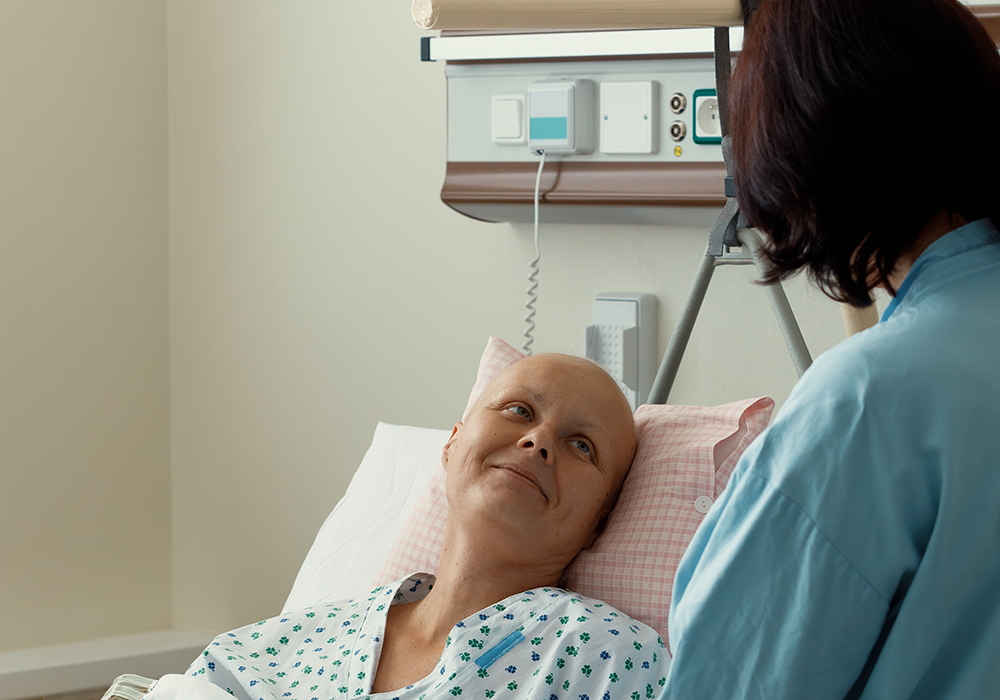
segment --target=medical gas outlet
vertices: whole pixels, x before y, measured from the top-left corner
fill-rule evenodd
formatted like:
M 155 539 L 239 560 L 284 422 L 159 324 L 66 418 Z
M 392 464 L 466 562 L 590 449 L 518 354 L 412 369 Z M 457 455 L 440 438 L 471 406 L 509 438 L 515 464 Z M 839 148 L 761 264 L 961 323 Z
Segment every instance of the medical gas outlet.
M 543 151 L 550 155 L 587 155 L 594 151 L 594 84 L 589 80 L 532 82 L 528 89 L 528 147 L 536 155 Z

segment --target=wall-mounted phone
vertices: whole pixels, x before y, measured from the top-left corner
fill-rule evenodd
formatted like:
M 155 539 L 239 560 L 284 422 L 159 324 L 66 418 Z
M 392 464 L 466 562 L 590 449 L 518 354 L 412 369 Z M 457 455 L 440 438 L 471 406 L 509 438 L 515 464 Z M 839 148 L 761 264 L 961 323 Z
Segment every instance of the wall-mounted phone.
M 590 79 L 535 82 L 528 86 L 528 145 L 531 151 L 537 155 L 543 151 L 550 155 L 591 154 L 594 149 L 594 84 Z

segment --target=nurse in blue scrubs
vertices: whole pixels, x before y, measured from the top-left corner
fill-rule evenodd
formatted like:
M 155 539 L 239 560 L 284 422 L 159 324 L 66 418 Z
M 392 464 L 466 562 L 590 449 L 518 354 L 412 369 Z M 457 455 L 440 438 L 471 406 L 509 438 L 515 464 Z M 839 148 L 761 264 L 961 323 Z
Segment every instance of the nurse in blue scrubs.
M 882 286 L 893 296 L 879 323 L 823 354 L 803 376 L 771 427 L 751 446 L 694 539 L 677 573 L 670 619 L 670 645 L 675 656 L 663 697 L 782 700 L 1000 698 L 1000 232 L 1000 60 L 995 43 L 972 15 L 954 0 L 765 0 L 748 27 L 731 86 L 735 173 L 740 209 L 769 237 L 770 281 L 805 270 L 830 297 L 859 306 L 871 304 L 871 290 Z

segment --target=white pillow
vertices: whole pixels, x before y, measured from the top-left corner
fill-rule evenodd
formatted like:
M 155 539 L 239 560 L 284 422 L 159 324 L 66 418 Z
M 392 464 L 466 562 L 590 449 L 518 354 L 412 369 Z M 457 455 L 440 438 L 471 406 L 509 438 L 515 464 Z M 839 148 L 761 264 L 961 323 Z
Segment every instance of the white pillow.
M 282 612 L 355 597 L 368 592 L 400 529 L 441 463 L 441 451 L 450 434 L 449 430 L 430 429 L 386 424 L 379 422 L 372 443 L 345 494 L 322 525 L 299 571 Z

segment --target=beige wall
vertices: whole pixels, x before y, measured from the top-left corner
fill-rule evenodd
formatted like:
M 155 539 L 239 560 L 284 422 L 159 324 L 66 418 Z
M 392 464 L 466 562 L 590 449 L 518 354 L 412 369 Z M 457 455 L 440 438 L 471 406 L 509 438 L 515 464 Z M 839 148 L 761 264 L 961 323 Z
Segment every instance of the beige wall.
M 445 162 L 445 84 L 442 65 L 420 63 L 418 37 L 404 2 L 173 0 L 169 3 L 171 349 L 175 620 L 180 627 L 227 628 L 278 612 L 312 536 L 347 484 L 378 420 L 448 428 L 461 412 L 488 334 L 520 343 L 527 262 L 531 256 L 530 227 L 477 223 L 450 211 L 438 200 Z M 545 226 L 536 349 L 581 352 L 594 294 L 613 289 L 655 293 L 661 301 L 661 347 L 665 345 L 706 241 L 705 231 L 638 227 Z M 762 291 L 749 286 L 747 269 L 719 271 L 677 382 L 676 401 L 715 403 L 764 393 L 783 399 L 796 379 Z M 814 351 L 826 349 L 844 336 L 838 308 L 797 283 L 792 298 Z
M 221 631 L 277 612 L 317 528 L 344 490 L 378 420 L 448 428 L 460 413 L 488 334 L 520 343 L 531 227 L 477 223 L 451 211 L 438 200 L 445 162 L 445 84 L 442 65 L 422 63 L 406 3 L 274 0 L 6 0 L 0 4 L 0 408 L 0 650 L 164 627 Z M 683 302 L 707 233 L 690 228 L 545 226 L 536 349 L 581 352 L 594 294 L 613 289 L 654 293 L 660 298 L 661 350 Z M 719 271 L 679 376 L 674 400 L 710 404 L 764 393 L 782 400 L 796 380 L 762 291 L 750 286 L 748 269 Z M 797 283 L 791 297 L 813 351 L 827 349 L 842 337 L 839 310 Z
M 0 651 L 169 626 L 171 617 L 170 570 L 169 418 L 166 213 L 166 74 L 165 3 L 127 0 L 3 0 L 0 9 Z

